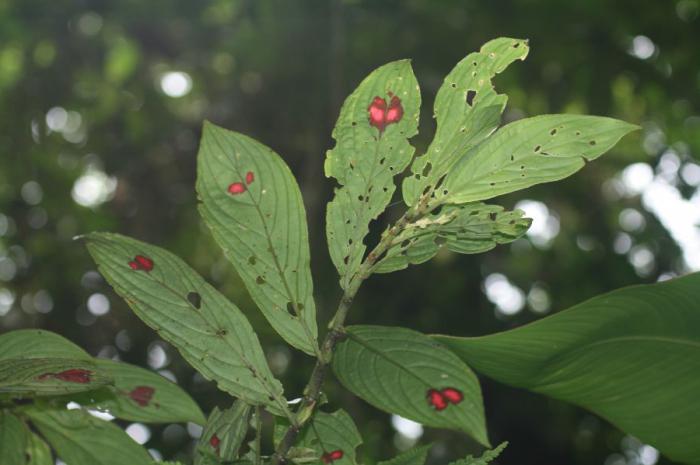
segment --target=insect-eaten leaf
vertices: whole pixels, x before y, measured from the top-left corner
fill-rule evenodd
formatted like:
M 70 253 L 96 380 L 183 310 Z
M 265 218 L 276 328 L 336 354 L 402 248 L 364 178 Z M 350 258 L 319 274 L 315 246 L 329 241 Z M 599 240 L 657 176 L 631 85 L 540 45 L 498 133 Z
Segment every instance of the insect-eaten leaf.
M 241 446 L 246 436 L 251 410 L 250 406 L 237 399 L 230 408 L 222 411 L 215 407 L 207 421 L 197 446 L 197 451 L 195 457 L 195 465 L 204 465 L 216 463 L 230 463 L 238 458 Z

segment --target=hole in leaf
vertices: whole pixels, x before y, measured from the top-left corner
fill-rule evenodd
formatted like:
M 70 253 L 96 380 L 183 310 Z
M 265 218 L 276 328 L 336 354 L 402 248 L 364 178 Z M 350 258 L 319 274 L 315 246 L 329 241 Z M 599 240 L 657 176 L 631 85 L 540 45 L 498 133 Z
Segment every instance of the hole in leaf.
M 425 166 L 422 172 L 423 177 L 424 176 L 428 176 L 432 168 L 432 165 L 429 161 Z
M 447 241 L 447 239 L 441 236 L 437 236 L 434 241 L 436 245 L 440 247 L 446 243 Z
M 266 283 L 266 281 L 263 276 L 257 276 L 256 281 L 257 284 L 261 285 Z
M 223 337 L 227 335 L 229 330 L 221 328 L 216 331 L 216 335 L 220 337 Z
M 466 95 L 466 102 L 470 107 L 473 106 L 473 101 L 476 95 L 476 91 L 472 90 L 468 90 L 467 94 Z
M 411 243 L 410 239 L 405 239 L 405 240 L 401 242 L 400 247 L 403 248 L 407 248 Z
M 596 141 L 595 140 L 591 140 L 590 142 L 589 140 L 589 145 L 593 146 L 596 145 Z
M 385 157 L 382 157 L 379 161 L 380 165 L 383 165 L 385 162 Z
M 550 135 L 552 135 L 552 136 L 556 134 L 557 133 L 557 129 L 555 128 L 554 128 L 550 131 Z
M 192 291 L 187 294 L 187 299 L 196 309 L 200 309 L 201 305 L 201 295 L 197 292 Z
M 534 152 L 539 152 L 541 148 L 541 147 L 542 146 L 538 145 L 534 148 Z
M 497 214 L 495 212 L 491 212 L 490 214 L 489 212 L 489 218 L 491 221 L 495 221 L 497 217 Z

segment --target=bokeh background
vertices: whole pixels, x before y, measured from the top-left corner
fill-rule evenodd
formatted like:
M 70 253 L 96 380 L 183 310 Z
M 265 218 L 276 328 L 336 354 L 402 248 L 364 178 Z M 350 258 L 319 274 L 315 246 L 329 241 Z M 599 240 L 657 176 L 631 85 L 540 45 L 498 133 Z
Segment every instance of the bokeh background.
M 194 186 L 196 152 L 203 119 L 253 136 L 281 153 L 299 180 L 308 212 L 317 303 L 323 327 L 340 294 L 325 242 L 324 211 L 333 190 L 322 169 L 325 150 L 333 146 L 330 133 L 344 98 L 370 70 L 392 59 L 411 57 L 421 86 L 424 103 L 420 135 L 413 140 L 421 154 L 435 130 L 430 108 L 442 78 L 456 62 L 488 40 L 501 35 L 530 38 L 531 55 L 496 79 L 497 89 L 510 95 L 505 121 L 542 113 L 566 112 L 608 115 L 640 124 L 644 129 L 626 138 L 613 151 L 566 181 L 540 186 L 497 199 L 503 206 L 523 208 L 535 221 L 526 238 L 479 256 L 440 255 L 430 263 L 370 280 L 359 295 L 349 321 L 404 326 L 427 332 L 475 336 L 524 324 L 603 292 L 634 283 L 652 282 L 700 268 L 700 2 L 696 0 L 550 0 L 260 1 L 230 0 L 0 0 L 0 333 L 30 326 L 59 332 L 95 354 L 150 367 L 184 386 L 206 410 L 231 401 L 187 366 L 176 351 L 140 322 L 104 282 L 75 235 L 94 230 L 118 231 L 163 246 L 181 255 L 244 310 L 258 329 L 275 373 L 283 379 L 289 397 L 300 394 L 313 360 L 284 346 L 254 307 L 240 281 L 197 216 Z M 511 441 L 498 463 L 506 465 L 648 465 L 669 463 L 654 450 L 583 410 L 482 379 L 491 441 Z M 480 448 L 462 434 L 426 429 L 375 410 L 345 392 L 331 379 L 326 388 L 331 402 L 351 412 L 365 438 L 361 451 L 364 464 L 387 458 L 417 442 L 435 441 L 429 463 L 439 464 Z M 125 425 L 129 433 L 159 457 L 186 460 L 199 429 L 193 425 Z M 377 224 L 375 233 L 403 210 L 397 202 Z

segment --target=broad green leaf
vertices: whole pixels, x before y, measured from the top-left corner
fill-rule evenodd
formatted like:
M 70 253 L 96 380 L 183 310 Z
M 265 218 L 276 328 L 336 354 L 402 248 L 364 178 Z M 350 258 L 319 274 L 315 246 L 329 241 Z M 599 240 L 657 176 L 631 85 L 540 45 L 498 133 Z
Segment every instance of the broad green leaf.
M 23 329 L 21 330 L 16 330 L 0 335 L 0 360 L 10 358 L 60 358 L 71 359 L 92 360 L 89 354 L 78 346 L 61 336 L 51 332 L 38 329 Z
M 384 273 L 406 268 L 410 264 L 420 264 L 432 258 L 443 246 L 456 253 L 469 254 L 483 253 L 501 244 L 512 242 L 522 236 L 530 226 L 532 220 L 524 217 L 522 210 L 506 211 L 500 206 L 477 203 L 454 206 L 452 205 L 444 206 L 439 213 L 429 215 L 418 221 L 410 224 L 398 235 L 393 244 L 375 267 L 374 271 Z
M 336 144 L 334 148 L 328 151 L 325 163 L 325 175 L 336 179 L 341 186 L 336 189 L 334 198 L 328 205 L 326 223 L 330 255 L 341 277 L 341 284 L 345 289 L 362 261 L 366 248 L 364 239 L 368 232 L 369 223 L 382 213 L 390 201 L 395 190 L 393 177 L 404 171 L 412 157 L 414 150 L 407 140 L 417 133 L 420 102 L 420 91 L 409 61 L 401 60 L 386 64 L 372 72 L 345 101 L 333 133 Z M 369 109 L 375 98 L 382 99 L 388 106 L 393 99 L 398 99 L 403 112 L 397 122 L 384 126 L 383 130 L 370 124 Z
M 15 465 L 22 465 L 26 464 L 25 449 L 29 439 L 29 431 L 20 419 L 8 412 L 0 410 L 0 464 Z
M 224 462 L 228 463 L 238 458 L 240 448 L 246 436 L 248 430 L 251 407 L 238 399 L 230 408 L 222 411 L 215 407 L 209 416 L 199 441 L 195 458 L 195 465 L 215 464 Z
M 378 465 L 424 465 L 429 452 L 433 444 L 414 448 L 404 452 L 389 460 L 378 462 Z
M 486 465 L 496 459 L 503 451 L 507 446 L 509 442 L 504 442 L 499 445 L 493 449 L 485 451 L 480 457 L 474 457 L 470 455 L 462 459 L 457 460 L 450 463 L 449 465 Z
M 436 194 L 442 203 L 464 203 L 487 199 L 542 183 L 560 180 L 578 171 L 589 161 L 596 159 L 611 148 L 625 135 L 639 127 L 622 121 L 604 117 L 562 114 L 558 115 L 544 115 L 518 120 L 503 127 L 460 159 L 451 169 Z
M 508 38 L 498 38 L 485 43 L 479 52 L 472 53 L 459 62 L 447 76 L 437 94 L 434 109 L 434 117 L 438 123 L 434 138 L 425 155 L 418 157 L 411 166 L 411 176 L 406 177 L 402 186 L 402 191 L 405 202 L 409 205 L 414 205 L 422 193 L 428 188 L 436 186 L 440 180 L 461 157 L 491 134 L 500 125 L 502 113 L 507 101 L 507 95 L 497 94 L 493 86 L 492 79 L 516 60 L 524 60 L 529 52 L 527 40 Z
M 700 391 L 700 272 L 657 284 L 629 287 L 599 296 L 561 312 L 516 329 L 488 336 L 472 338 L 436 336 L 435 340 L 444 344 L 478 371 L 499 381 L 580 405 L 604 417 L 621 429 L 656 447 L 674 461 L 692 464 L 700 464 L 700 443 L 697 439 L 700 428 L 700 403 L 697 396 Z
M 316 313 L 313 292 L 306 216 L 301 194 L 293 175 L 282 159 L 269 148 L 246 136 L 205 123 L 198 159 L 197 191 L 200 201 L 200 213 L 227 257 L 232 262 L 253 299 L 275 330 L 291 345 L 309 354 L 315 354 L 317 347 Z
M 62 461 L 70 465 L 147 465 L 151 463 L 151 458 L 147 451 L 133 440 L 120 428 L 112 423 L 98 419 L 80 409 L 59 411 L 45 411 L 27 410 L 26 413 L 42 435 L 49 443 Z
M 296 463 L 305 463 L 343 465 L 357 465 L 356 449 L 362 444 L 362 439 L 353 420 L 348 413 L 343 410 L 338 410 L 332 413 L 317 411 L 312 419 L 300 433 L 294 447 L 289 453 Z M 288 424 L 283 420 L 276 425 L 276 440 L 280 440 Z
M 204 280 L 178 257 L 162 249 L 121 235 L 105 233 L 93 233 L 85 237 L 88 249 L 96 262 L 100 271 L 120 296 L 124 298 L 138 316 L 164 338 L 178 348 L 185 359 L 207 378 L 216 381 L 221 389 L 250 403 L 264 405 L 273 413 L 284 415 L 288 411 L 280 383 L 271 374 L 257 337 L 250 324 L 240 310 Z M 151 261 L 152 270 L 131 269 L 137 255 Z
M 53 457 L 49 446 L 40 437 L 35 434 L 31 434 L 28 441 L 26 451 L 27 465 L 54 465 Z
M 23 396 L 36 396 L 59 395 L 92 390 L 112 383 L 113 379 L 108 373 L 97 366 L 94 362 L 86 360 L 58 358 L 9 358 L 0 360 L 0 394 L 9 394 Z
M 335 374 L 345 387 L 379 409 L 402 416 L 429 426 L 448 428 L 464 431 L 484 445 L 488 445 L 480 386 L 476 377 L 468 366 L 446 348 L 420 333 L 404 328 L 372 326 L 352 326 L 347 328 L 345 339 L 338 344 L 332 363 Z M 449 403 L 444 393 L 449 391 L 461 394 L 461 399 Z M 446 404 L 441 408 L 431 401 L 433 391 Z
M 95 408 L 106 411 L 119 418 L 133 421 L 154 422 L 191 422 L 199 424 L 205 424 L 204 415 L 191 397 L 177 385 L 159 374 L 137 366 L 109 360 L 97 360 L 97 365 L 114 379 L 114 387 L 105 392 L 103 396 L 97 395 L 97 402 L 91 403 L 90 408 Z

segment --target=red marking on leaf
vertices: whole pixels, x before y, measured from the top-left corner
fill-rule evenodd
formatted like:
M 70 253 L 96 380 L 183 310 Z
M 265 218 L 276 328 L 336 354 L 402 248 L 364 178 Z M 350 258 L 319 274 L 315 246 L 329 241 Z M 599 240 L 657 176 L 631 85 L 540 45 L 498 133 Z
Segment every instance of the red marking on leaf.
M 75 368 L 77 369 L 70 369 L 57 373 L 46 373 L 39 376 L 38 379 L 43 381 L 52 378 L 68 382 L 84 384 L 89 383 L 91 379 L 92 372 L 88 370 Z
M 153 269 L 154 265 L 153 260 L 145 256 L 141 255 L 136 255 L 132 261 L 128 262 L 129 265 L 132 270 L 141 270 L 149 272 Z
M 210 438 L 209 443 L 216 451 L 218 455 L 219 452 L 220 442 L 220 441 L 219 437 L 215 434 Z
M 149 386 L 136 386 L 133 390 L 129 392 L 129 397 L 139 405 L 139 406 L 144 407 L 148 406 L 155 392 L 155 389 Z
M 444 398 L 449 402 L 453 404 L 457 404 L 461 402 L 464 397 L 461 391 L 454 388 L 445 388 L 440 391 Z
M 435 389 L 429 389 L 427 392 L 427 397 L 428 403 L 438 411 L 444 410 L 448 405 L 448 399 L 439 391 Z
M 246 191 L 246 187 L 243 183 L 239 182 L 235 182 L 231 184 L 230 184 L 228 188 L 228 192 L 233 195 L 238 195 Z
M 375 96 L 368 108 L 369 118 L 370 125 L 379 129 L 380 133 L 390 124 L 399 122 L 403 116 L 404 111 L 399 97 L 389 92 L 388 94 L 391 98 L 389 105 L 387 105 L 386 100 L 378 96 Z
M 254 180 L 255 178 L 254 174 L 252 171 L 248 171 L 245 178 L 246 184 L 250 185 Z
M 336 460 L 340 459 L 344 456 L 344 452 L 342 450 L 338 449 L 333 451 L 324 453 L 321 457 L 322 460 L 324 464 L 328 464 Z

